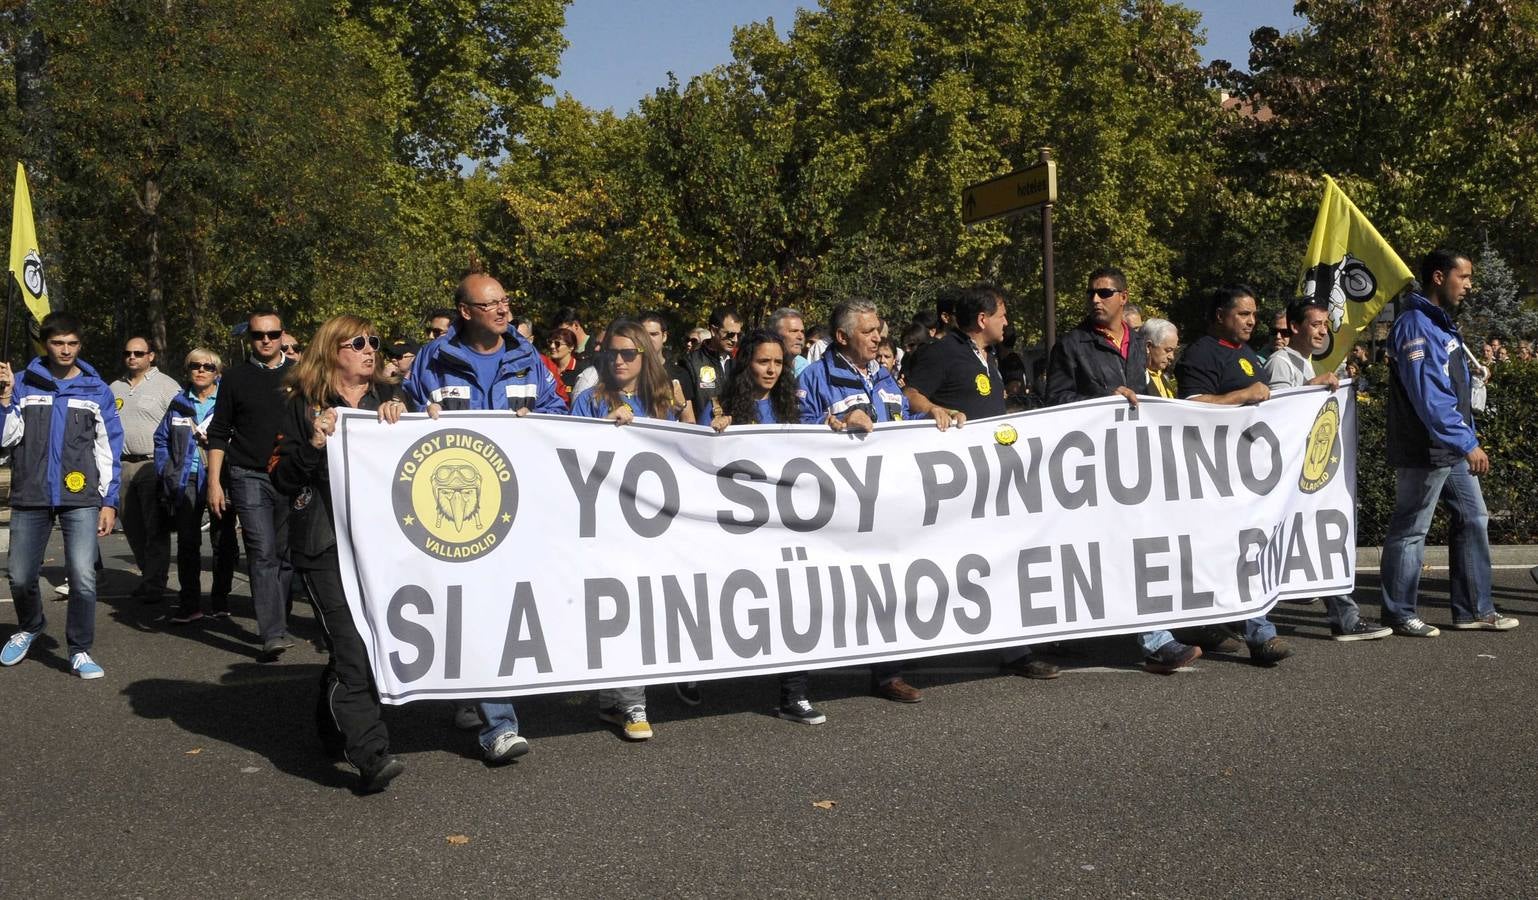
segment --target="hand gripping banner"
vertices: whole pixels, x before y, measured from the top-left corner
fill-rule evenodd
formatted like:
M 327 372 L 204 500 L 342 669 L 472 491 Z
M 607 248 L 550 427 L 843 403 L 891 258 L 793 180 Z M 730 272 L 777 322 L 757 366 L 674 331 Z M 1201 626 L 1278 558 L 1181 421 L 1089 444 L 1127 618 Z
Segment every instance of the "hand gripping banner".
M 929 421 L 887 424 L 867 436 L 836 434 L 821 426 L 739 426 L 719 435 L 695 426 L 469 412 L 383 424 L 363 412 L 344 414 L 328 451 L 343 581 L 384 702 L 501 696 L 792 671 L 1238 620 L 1264 613 L 1280 598 L 1349 594 L 1355 578 L 1355 410 L 1350 386 L 1280 391 L 1260 406 L 1233 408 L 1145 397 L 1135 410 L 1119 397 L 979 421 L 941 433 Z

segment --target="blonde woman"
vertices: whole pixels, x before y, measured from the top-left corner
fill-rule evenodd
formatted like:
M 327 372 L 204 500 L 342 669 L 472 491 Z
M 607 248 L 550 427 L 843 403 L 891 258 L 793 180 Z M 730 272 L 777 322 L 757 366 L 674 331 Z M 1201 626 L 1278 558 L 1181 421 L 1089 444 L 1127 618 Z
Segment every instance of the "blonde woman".
M 332 521 L 326 448 L 342 407 L 376 411 L 381 421 L 395 423 L 408 408 L 397 387 L 385 380 L 379 362 L 380 338 L 368 320 L 345 314 L 323 323 L 287 379 L 290 396 L 280 422 L 278 443 L 270 473 L 275 489 L 290 500 L 290 556 L 297 576 L 303 579 L 321 619 L 330 653 L 315 717 L 322 742 L 333 753 L 339 752 L 358 769 L 360 792 L 378 792 L 404 771 L 405 761 L 389 752 L 388 732 L 382 720 L 367 653 L 345 600 Z
M 171 511 L 177 542 L 176 558 L 180 599 L 178 611 L 168 620 L 173 624 L 187 624 L 209 617 L 221 618 L 229 615 L 229 595 L 239 552 L 235 534 L 236 516 L 210 517 L 209 534 L 214 555 L 213 581 L 208 606 L 203 605 L 201 591 L 202 521 L 207 510 L 208 478 L 208 429 L 216 401 L 223 368 L 221 357 L 212 350 L 197 347 L 185 357 L 186 389 L 173 399 L 154 436 L 154 462 L 162 499 Z

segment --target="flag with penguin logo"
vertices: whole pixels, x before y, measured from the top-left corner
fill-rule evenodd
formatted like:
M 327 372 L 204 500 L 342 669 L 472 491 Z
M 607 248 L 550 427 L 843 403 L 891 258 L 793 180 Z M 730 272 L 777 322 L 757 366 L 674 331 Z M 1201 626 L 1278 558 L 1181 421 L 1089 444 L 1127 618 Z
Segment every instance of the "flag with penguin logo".
M 1382 307 L 1412 281 L 1412 272 L 1332 178 L 1324 175 L 1325 193 L 1318 212 L 1300 277 L 1299 295 L 1328 306 L 1330 339 L 1324 348 L 1312 356 L 1315 372 L 1334 371 L 1343 361 L 1363 328 L 1381 311 Z
M 24 166 L 18 161 L 14 197 L 10 255 L 10 271 L 33 321 L 28 330 L 35 335 L 42 320 L 51 310 L 45 274 L 37 239 L 32 206 Z

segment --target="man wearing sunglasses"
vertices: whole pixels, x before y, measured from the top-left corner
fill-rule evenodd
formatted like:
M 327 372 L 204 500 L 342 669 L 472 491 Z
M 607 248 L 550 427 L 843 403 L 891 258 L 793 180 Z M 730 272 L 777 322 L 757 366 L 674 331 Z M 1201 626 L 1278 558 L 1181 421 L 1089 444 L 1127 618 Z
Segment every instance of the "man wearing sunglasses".
M 125 374 L 110 386 L 124 431 L 123 451 L 121 457 L 120 520 L 142 579 L 132 595 L 146 603 L 155 603 L 161 600 L 165 591 L 170 559 L 170 524 L 159 498 L 159 486 L 154 465 L 154 435 L 170 404 L 180 393 L 180 386 L 175 379 L 161 372 L 156 365 L 157 353 L 145 337 L 135 336 L 125 342 L 122 355 Z
M 1146 393 L 1146 347 L 1124 320 L 1124 310 L 1129 297 L 1125 276 L 1118 268 L 1104 267 L 1091 273 L 1086 298 L 1086 316 L 1077 326 L 1060 337 L 1049 358 L 1047 393 L 1047 404 L 1056 405 L 1117 394 L 1136 406 L 1138 394 Z
M 559 394 L 555 378 L 535 348 L 516 331 L 506 291 L 496 279 L 484 273 L 470 273 L 463 278 L 455 291 L 456 317 L 447 333 L 421 348 L 402 387 L 418 407 L 435 415 L 437 410 L 497 410 L 523 416 L 530 412 L 567 415 L 569 407 Z M 468 707 L 460 707 L 455 714 L 456 726 L 480 729 L 479 741 L 488 764 L 504 764 L 529 751 L 528 742 L 521 736 L 514 706 L 509 698 L 481 701 L 478 716 Z
M 273 488 L 266 467 L 272 452 L 286 402 L 281 385 L 292 364 L 281 350 L 284 334 L 280 315 L 272 309 L 258 309 L 248 317 L 246 336 L 252 352 L 246 363 L 232 365 L 222 378 L 208 433 L 209 445 L 207 503 L 212 516 L 238 515 L 245 546 L 252 597 L 262 649 L 259 660 L 273 662 L 294 643 L 287 633 L 287 613 L 292 577 L 288 554 L 287 505 Z
M 685 396 L 692 407 L 696 420 L 702 420 L 701 410 L 718 399 L 729 380 L 737 347 L 743 331 L 743 322 L 737 311 L 724 305 L 712 311 L 709 320 L 710 338 L 683 358 L 682 364 L 689 377 L 682 380 Z

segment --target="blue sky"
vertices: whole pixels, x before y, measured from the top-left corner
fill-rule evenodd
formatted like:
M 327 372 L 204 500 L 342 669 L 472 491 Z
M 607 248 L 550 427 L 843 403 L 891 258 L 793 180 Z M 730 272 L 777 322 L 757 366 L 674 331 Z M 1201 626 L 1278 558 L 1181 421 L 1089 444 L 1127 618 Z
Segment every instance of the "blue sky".
M 670 70 L 682 81 L 729 60 L 732 27 L 772 17 L 782 36 L 792 26 L 797 7 L 816 7 L 815 0 L 572 0 L 567 10 L 566 38 L 569 42 L 555 86 L 558 93 L 568 92 L 589 106 L 625 112 L 634 108 L 638 100 L 663 84 Z M 1201 12 L 1207 33 L 1205 59 L 1223 58 L 1244 69 L 1248 56 L 1248 33 L 1259 26 L 1272 25 L 1286 32 L 1302 23 L 1292 15 L 1293 0 L 1185 0 L 1185 5 Z

